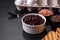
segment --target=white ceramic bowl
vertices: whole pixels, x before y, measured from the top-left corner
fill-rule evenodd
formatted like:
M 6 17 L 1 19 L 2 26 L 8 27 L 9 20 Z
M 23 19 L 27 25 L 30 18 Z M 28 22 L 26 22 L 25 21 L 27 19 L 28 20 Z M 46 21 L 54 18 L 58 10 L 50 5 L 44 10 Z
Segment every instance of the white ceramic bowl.
M 37 3 L 41 6 L 48 6 L 47 1 L 48 0 L 37 0 Z
M 15 0 L 14 4 L 16 5 L 17 10 L 21 11 L 24 7 L 20 7 L 20 5 L 23 5 L 25 0 Z
M 23 7 L 16 5 L 16 9 L 20 11 L 25 9 L 25 7 Z
M 30 6 L 34 5 L 35 1 L 36 0 L 27 0 L 27 5 Z
M 52 7 L 60 6 L 58 4 L 58 0 L 48 0 L 48 5 Z
M 24 4 L 24 0 L 15 0 L 14 4 L 17 5 L 23 5 Z
M 42 15 L 34 13 L 29 13 L 31 14 L 27 14 L 23 16 L 21 22 L 22 20 L 22 26 L 24 31 L 31 34 L 38 34 L 44 31 L 46 20 L 46 18 Z M 38 15 L 44 19 L 44 23 L 40 25 L 30 25 L 23 22 L 24 17 L 28 16 L 29 15 Z

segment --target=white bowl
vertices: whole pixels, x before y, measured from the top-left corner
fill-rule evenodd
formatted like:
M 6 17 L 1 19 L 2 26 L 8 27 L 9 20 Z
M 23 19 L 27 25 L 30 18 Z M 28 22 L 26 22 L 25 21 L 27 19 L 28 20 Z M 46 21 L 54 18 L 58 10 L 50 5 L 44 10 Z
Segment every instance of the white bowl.
M 20 11 L 25 9 L 25 7 L 23 7 L 16 5 L 17 10 Z
M 17 5 L 23 5 L 24 4 L 24 0 L 15 0 L 14 4 Z
M 48 5 L 52 7 L 60 6 L 58 4 L 58 0 L 48 0 Z
M 27 0 L 27 5 L 30 6 L 34 5 L 35 1 L 36 0 Z
M 23 16 L 21 22 L 22 20 L 22 26 L 24 31 L 30 34 L 38 34 L 44 31 L 46 20 L 46 19 L 43 15 L 34 13 L 29 13 L 31 14 L 27 14 Z M 30 25 L 23 22 L 24 17 L 28 16 L 29 15 L 38 15 L 44 19 L 44 23 L 40 25 Z

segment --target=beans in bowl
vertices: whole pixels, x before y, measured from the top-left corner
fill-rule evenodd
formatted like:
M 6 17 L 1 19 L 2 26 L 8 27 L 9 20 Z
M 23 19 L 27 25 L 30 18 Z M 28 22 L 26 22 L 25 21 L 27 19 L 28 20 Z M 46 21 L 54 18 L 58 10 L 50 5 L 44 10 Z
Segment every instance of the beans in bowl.
M 38 15 L 30 15 L 25 17 L 24 17 L 23 21 L 27 24 L 32 25 L 39 25 L 44 23 L 44 19 Z
M 50 21 L 56 22 L 60 22 L 60 15 L 53 15 L 50 19 L 52 20 Z

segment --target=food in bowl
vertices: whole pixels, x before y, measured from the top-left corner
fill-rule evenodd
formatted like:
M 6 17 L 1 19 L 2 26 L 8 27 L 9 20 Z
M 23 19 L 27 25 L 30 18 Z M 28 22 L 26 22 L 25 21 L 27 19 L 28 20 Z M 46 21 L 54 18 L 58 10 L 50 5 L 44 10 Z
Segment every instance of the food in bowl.
M 60 22 L 60 15 L 53 15 L 50 19 L 52 20 L 50 21 L 56 22 Z
M 53 12 L 50 10 L 46 9 L 42 9 L 42 10 L 38 12 L 40 14 L 44 16 L 49 16 L 53 15 Z
M 34 13 L 31 13 L 27 14 L 23 16 L 21 22 L 22 20 L 22 26 L 24 31 L 30 34 L 38 34 L 44 31 L 45 27 L 46 19 L 43 15 Z
M 44 19 L 41 19 L 43 18 L 38 15 L 30 15 L 25 17 L 24 17 L 23 21 L 27 24 L 32 25 L 39 25 L 44 23 Z

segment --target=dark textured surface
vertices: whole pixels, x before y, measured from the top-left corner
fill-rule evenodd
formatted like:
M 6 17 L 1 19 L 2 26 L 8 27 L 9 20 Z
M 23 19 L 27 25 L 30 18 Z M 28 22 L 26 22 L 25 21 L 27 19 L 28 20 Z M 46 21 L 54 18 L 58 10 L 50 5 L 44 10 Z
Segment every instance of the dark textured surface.
M 7 14 L 9 13 L 7 12 L 11 12 L 14 13 L 15 8 L 16 10 L 14 3 L 14 1 L 12 0 L 0 0 L 0 40 L 33 40 L 31 39 L 36 40 L 41 40 L 39 39 L 43 37 L 40 35 L 37 36 L 33 35 L 27 34 L 23 31 L 22 30 L 21 22 L 21 18 L 17 18 L 10 20 L 7 18 L 11 16 Z M 47 32 L 45 31 L 41 34 L 43 35 Z
M 23 40 L 22 33 L 21 23 L 20 19 L 15 18 L 17 19 L 8 20 L 8 17 L 11 15 L 8 15 L 8 11 L 13 12 L 15 9 L 14 3 L 13 2 L 15 1 L 9 0 L 0 0 L 0 40 Z

